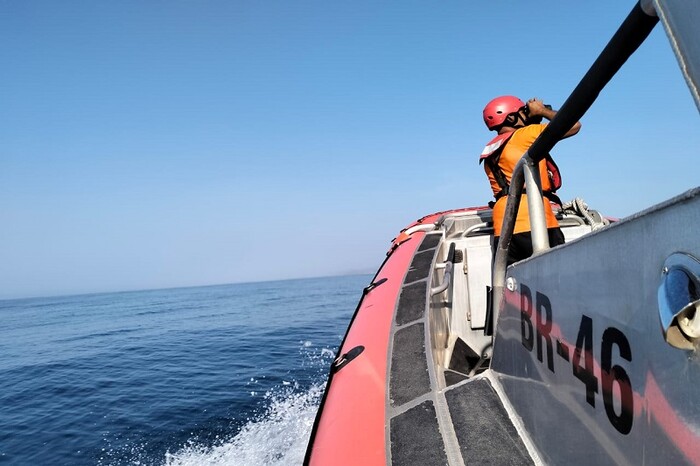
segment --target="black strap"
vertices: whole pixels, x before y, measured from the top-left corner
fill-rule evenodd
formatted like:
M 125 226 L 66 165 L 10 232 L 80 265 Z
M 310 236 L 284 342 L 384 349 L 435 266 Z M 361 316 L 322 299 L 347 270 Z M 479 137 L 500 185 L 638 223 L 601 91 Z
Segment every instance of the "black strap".
M 498 164 L 503 148 L 503 146 L 495 152 L 487 157 L 484 162 L 492 173 L 498 184 L 501 189 L 501 191 L 495 194 L 496 201 L 509 193 L 509 184 L 503 172 Z
M 558 195 L 551 191 L 543 191 L 543 195 L 548 199 L 561 207 L 563 207 L 562 201 L 559 197 Z
M 484 160 L 484 162 L 489 168 L 501 189 L 502 190 L 494 195 L 497 202 L 501 198 L 508 195 L 509 191 L 509 183 L 506 178 L 498 163 L 502 152 L 505 145 L 504 145 Z M 562 200 L 556 195 L 554 191 L 543 191 L 543 195 L 551 201 L 560 206 L 562 206 Z M 522 193 L 526 193 L 526 189 L 523 189 Z

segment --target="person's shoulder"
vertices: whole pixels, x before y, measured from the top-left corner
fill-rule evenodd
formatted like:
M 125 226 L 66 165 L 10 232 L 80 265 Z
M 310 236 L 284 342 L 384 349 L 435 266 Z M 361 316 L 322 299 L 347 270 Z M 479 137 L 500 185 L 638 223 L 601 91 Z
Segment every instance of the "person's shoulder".
M 537 137 L 543 132 L 547 125 L 545 124 L 531 124 L 518 129 L 514 133 L 513 137 Z

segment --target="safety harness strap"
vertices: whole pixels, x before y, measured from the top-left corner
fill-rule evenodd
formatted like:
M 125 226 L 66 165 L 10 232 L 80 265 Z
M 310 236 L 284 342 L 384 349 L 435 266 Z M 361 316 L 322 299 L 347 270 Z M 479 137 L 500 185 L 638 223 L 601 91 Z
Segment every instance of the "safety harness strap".
M 501 190 L 494 195 L 496 201 L 503 197 L 508 195 L 509 191 L 509 183 L 499 164 L 500 157 L 509 138 L 505 138 L 505 140 L 500 141 L 500 146 L 492 152 L 486 156 L 482 155 L 482 159 L 493 175 Z M 543 191 L 543 195 L 551 201 L 562 207 L 562 201 L 554 192 L 561 187 L 562 182 L 561 175 L 556 164 L 548 153 L 545 157 L 548 172 L 552 189 Z M 522 193 L 526 193 L 525 188 Z

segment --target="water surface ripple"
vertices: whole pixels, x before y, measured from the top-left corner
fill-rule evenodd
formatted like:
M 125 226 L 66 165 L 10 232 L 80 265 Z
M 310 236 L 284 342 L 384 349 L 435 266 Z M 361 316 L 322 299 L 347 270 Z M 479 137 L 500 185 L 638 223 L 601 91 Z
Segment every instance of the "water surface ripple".
M 370 275 L 63 297 L 0 301 L 0 445 L 0 464 L 107 465 L 127 464 L 156 465 L 276 465 L 300 463 L 326 375 L 327 368 Z

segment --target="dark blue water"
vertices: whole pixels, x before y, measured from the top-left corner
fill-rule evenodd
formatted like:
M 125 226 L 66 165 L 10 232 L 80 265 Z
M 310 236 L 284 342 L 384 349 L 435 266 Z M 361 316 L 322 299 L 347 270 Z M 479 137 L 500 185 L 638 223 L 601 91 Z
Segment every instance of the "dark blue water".
M 0 464 L 105 465 L 139 464 L 144 465 L 265 465 L 300 464 L 330 363 L 369 276 L 352 276 L 259 283 L 51 298 L 0 301 Z

